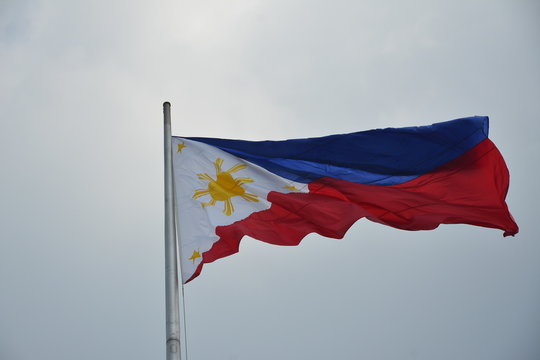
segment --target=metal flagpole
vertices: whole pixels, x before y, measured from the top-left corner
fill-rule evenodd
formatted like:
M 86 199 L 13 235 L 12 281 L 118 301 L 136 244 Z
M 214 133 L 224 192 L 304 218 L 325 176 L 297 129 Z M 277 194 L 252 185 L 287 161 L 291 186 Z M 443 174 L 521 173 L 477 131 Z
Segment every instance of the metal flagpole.
M 171 127 L 170 104 L 168 101 L 163 104 L 164 118 L 164 157 L 165 161 L 164 165 L 165 205 L 165 275 L 166 301 L 166 360 L 181 360 L 180 337 L 179 304 L 178 273 L 177 262 L 177 247 L 175 226 L 174 219 L 174 197 L 172 171 Z

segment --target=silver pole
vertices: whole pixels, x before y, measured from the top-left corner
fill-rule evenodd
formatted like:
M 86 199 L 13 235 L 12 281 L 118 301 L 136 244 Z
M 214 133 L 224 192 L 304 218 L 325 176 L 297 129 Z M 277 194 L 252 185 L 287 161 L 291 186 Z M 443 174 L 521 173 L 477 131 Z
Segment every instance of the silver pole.
M 180 342 L 179 299 L 177 257 L 177 248 L 175 227 L 174 220 L 174 198 L 172 172 L 171 126 L 170 105 L 169 101 L 163 104 L 164 118 L 164 157 L 165 161 L 164 165 L 165 205 L 165 275 L 166 301 L 166 360 L 181 360 Z

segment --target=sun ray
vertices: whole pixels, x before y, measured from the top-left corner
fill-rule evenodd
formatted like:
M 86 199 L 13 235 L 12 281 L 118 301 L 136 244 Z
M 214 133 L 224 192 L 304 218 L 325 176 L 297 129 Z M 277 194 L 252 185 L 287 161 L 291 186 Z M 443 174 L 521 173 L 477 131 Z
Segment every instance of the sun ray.
M 238 164 L 232 167 L 228 170 L 226 172 L 230 174 L 231 174 L 238 171 L 243 169 L 247 167 L 247 165 L 243 164 Z
M 208 202 L 202 202 L 201 204 L 203 208 L 207 207 L 208 206 L 214 206 L 216 204 L 216 200 L 214 199 L 213 199 Z
M 197 189 L 192 197 L 194 199 L 198 198 L 205 195 L 210 194 L 210 191 L 207 189 Z
M 239 177 L 241 178 L 236 178 L 235 181 L 240 185 L 247 183 L 252 183 L 255 181 L 251 179 L 246 177 Z
M 259 201 L 256 195 L 248 193 L 244 193 L 243 195 L 240 195 L 244 200 L 252 202 L 257 202 Z
M 216 170 L 216 174 L 218 174 L 222 172 L 221 168 L 223 163 L 223 159 L 219 158 L 217 158 L 214 164 Z
M 209 175 L 205 173 L 201 173 L 203 174 L 197 174 L 198 178 L 201 180 L 213 181 L 213 178 Z
M 230 216 L 234 211 L 234 207 L 230 198 L 224 201 L 224 208 L 223 212 L 228 216 Z

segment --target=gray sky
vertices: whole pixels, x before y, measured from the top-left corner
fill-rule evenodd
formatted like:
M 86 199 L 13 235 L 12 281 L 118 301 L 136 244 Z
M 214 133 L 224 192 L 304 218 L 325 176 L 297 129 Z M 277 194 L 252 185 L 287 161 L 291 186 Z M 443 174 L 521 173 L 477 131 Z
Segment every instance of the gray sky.
M 536 360 L 540 358 L 540 247 L 537 215 L 540 144 L 538 140 L 540 104 L 540 2 L 531 0 L 486 1 L 356 1 L 258 0 L 138 1 L 0 0 L 0 99 L 2 182 L 0 212 L 0 360 L 164 359 L 163 200 L 162 101 L 172 102 L 174 135 L 256 139 L 278 139 L 326 135 L 380 127 L 420 125 L 466 116 L 490 115 L 491 137 L 505 157 L 511 173 L 511 186 L 507 201 L 522 231 L 514 238 L 503 238 L 501 231 L 462 225 L 444 226 L 428 232 L 406 232 L 359 220 L 341 241 L 309 235 L 299 247 L 277 247 L 244 238 L 240 253 L 205 266 L 202 276 L 186 286 L 187 333 L 189 359 L 261 360 L 288 359 Z

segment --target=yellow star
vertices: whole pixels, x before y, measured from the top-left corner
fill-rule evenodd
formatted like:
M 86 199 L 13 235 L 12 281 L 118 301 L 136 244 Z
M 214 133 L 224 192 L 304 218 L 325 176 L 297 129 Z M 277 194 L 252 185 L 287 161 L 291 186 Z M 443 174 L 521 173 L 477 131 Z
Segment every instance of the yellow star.
M 301 190 L 297 188 L 293 185 L 287 185 L 289 186 L 284 186 L 284 188 L 292 191 L 297 191 Z
M 192 262 L 194 263 L 196 259 L 201 257 L 200 252 L 196 250 L 194 250 L 192 256 L 188 259 L 190 260 L 194 261 Z
M 184 143 L 180 143 L 182 144 L 178 144 L 177 152 L 180 153 L 181 153 L 184 148 L 187 147 Z

